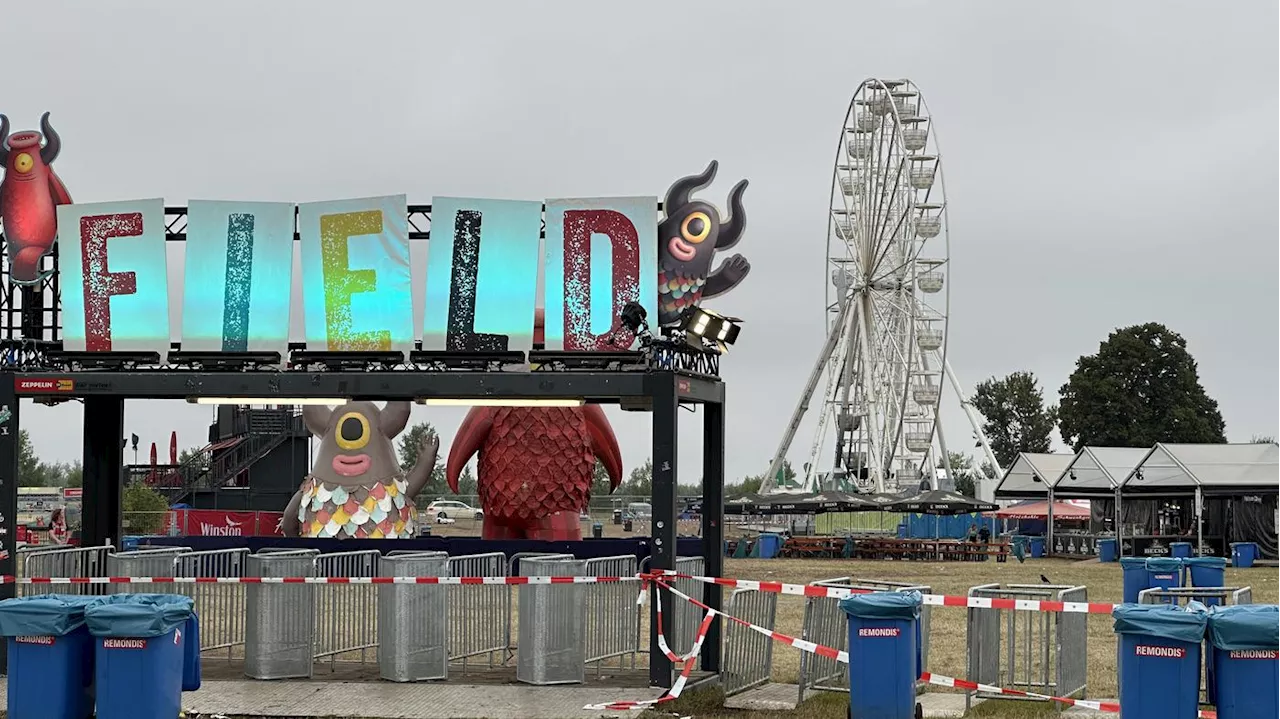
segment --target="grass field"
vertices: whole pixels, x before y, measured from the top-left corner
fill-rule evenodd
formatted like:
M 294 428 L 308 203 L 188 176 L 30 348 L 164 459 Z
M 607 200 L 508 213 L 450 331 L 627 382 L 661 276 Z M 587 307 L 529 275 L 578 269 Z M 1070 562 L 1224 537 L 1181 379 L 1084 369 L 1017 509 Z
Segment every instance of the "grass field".
M 843 575 L 929 584 L 938 594 L 965 595 L 970 587 L 984 583 L 1039 584 L 1042 573 L 1054 584 L 1085 585 L 1091 602 L 1119 602 L 1122 598 L 1121 574 L 1118 564 L 1043 559 L 1025 562 L 938 563 L 834 560 L 728 560 L 725 575 L 738 578 L 800 583 Z M 735 712 L 721 709 L 722 698 L 713 693 L 694 694 L 678 702 L 669 710 L 703 719 L 821 719 L 845 717 L 848 704 L 847 694 L 817 696 L 793 712 Z M 931 645 L 928 670 L 934 673 L 963 678 L 966 672 L 966 609 L 935 606 L 932 611 Z M 1089 615 L 1087 698 L 1114 698 L 1116 694 L 1116 644 L 1109 615 Z M 1255 603 L 1277 603 L 1277 572 L 1273 567 L 1243 570 L 1227 569 L 1227 586 L 1252 586 Z M 995 719 L 1020 719 L 1053 715 L 1054 707 L 1023 702 L 990 701 L 977 708 L 971 716 Z M 805 599 L 784 595 L 779 598 L 776 630 L 795 636 L 801 633 Z M 799 651 L 782 645 L 775 645 L 773 660 L 773 681 L 796 682 L 799 670 Z

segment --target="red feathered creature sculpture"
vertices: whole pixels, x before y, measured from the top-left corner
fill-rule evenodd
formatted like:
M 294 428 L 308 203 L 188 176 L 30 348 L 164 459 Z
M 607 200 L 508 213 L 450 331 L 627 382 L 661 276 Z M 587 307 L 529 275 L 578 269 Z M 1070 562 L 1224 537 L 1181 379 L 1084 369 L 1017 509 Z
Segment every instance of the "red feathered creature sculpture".
M 73 202 L 67 190 L 51 167 L 61 148 L 59 137 L 49 122 L 49 113 L 45 112 L 41 120 L 41 132 L 22 131 L 9 135 L 9 119 L 0 113 L 0 164 L 7 168 L 0 186 L 0 215 L 8 248 L 11 281 L 20 284 L 33 284 L 42 279 L 39 269 L 40 259 L 50 252 L 57 237 L 56 206 Z
M 611 424 L 598 405 L 578 407 L 474 407 L 466 416 L 450 448 L 445 474 L 451 490 L 457 493 L 459 475 L 473 454 L 479 452 L 478 491 L 484 514 L 482 536 L 487 539 L 535 539 L 571 541 L 581 540 L 579 513 L 588 505 L 597 457 L 608 473 L 611 493 L 620 484 L 622 468 L 620 452 Z M 535 321 L 534 344 L 543 342 L 542 311 Z

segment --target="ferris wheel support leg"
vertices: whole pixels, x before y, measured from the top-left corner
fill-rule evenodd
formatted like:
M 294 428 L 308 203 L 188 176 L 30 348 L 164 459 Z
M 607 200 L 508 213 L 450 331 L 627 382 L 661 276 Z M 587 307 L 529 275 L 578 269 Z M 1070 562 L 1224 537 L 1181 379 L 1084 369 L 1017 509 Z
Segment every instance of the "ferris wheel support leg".
M 868 413 L 868 424 L 874 425 L 866 428 L 868 462 L 872 471 L 876 492 L 882 494 L 885 490 L 885 474 L 888 463 L 882 453 L 893 449 L 882 446 L 877 448 L 871 438 L 881 436 L 882 428 L 869 421 L 874 418 Z M 869 339 L 872 335 L 872 309 L 870 296 L 864 293 L 860 298 L 862 302 L 860 318 L 862 322 L 859 328 L 859 342 L 862 357 L 867 358 L 871 357 Z M 864 361 L 860 369 L 862 386 L 866 388 L 874 388 L 874 378 L 870 374 L 871 369 L 868 362 Z M 878 392 L 879 388 L 874 389 Z
M 964 391 L 951 366 L 949 360 L 944 360 L 944 367 L 947 378 L 957 396 L 960 403 L 983 450 L 986 459 L 993 467 L 998 478 L 1003 472 L 999 462 L 993 452 L 982 428 L 982 424 L 971 404 L 965 396 Z M 988 490 L 988 486 L 991 482 L 979 469 L 975 482 L 975 487 L 979 495 L 978 499 L 985 501 L 992 501 L 992 492 Z
M 954 488 L 954 478 L 950 464 L 949 452 L 946 443 L 941 422 L 935 419 L 935 429 L 937 433 L 939 449 L 941 453 L 941 462 L 943 470 L 943 477 L 950 487 Z M 930 484 L 934 489 L 938 489 L 935 472 Z
M 784 463 L 791 444 L 808 409 L 824 370 L 834 351 L 844 331 L 844 317 L 853 303 L 847 300 L 839 310 L 837 318 L 815 363 L 772 460 L 768 470 L 761 484 L 760 492 L 764 494 L 776 489 L 776 478 Z

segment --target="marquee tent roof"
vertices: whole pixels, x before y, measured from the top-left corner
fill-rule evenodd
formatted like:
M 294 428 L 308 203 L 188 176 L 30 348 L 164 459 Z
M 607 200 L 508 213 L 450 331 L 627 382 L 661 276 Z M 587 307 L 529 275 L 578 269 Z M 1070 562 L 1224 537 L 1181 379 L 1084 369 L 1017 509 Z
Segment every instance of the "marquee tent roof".
M 1032 453 L 1022 452 L 1005 473 L 994 493 L 996 499 L 1038 498 L 1047 496 L 1048 489 L 1074 459 L 1074 455 L 1051 453 Z
M 1067 466 L 1053 484 L 1055 498 L 1082 497 L 1112 495 L 1124 480 L 1151 450 L 1147 448 L 1113 447 L 1097 447 L 1085 446 Z
M 1204 493 L 1277 492 L 1280 488 L 1280 446 L 1271 442 L 1243 444 L 1157 444 L 1122 480 L 1123 493 L 1183 494 L 1192 493 L 1198 486 Z
M 1039 501 L 1008 507 L 995 512 L 991 512 L 983 515 L 996 518 L 1021 520 L 1025 519 L 1036 520 L 1042 520 L 1047 519 L 1049 502 L 1045 501 Z M 1091 510 L 1064 502 L 1053 502 L 1053 516 L 1055 520 L 1088 520 L 1091 515 Z

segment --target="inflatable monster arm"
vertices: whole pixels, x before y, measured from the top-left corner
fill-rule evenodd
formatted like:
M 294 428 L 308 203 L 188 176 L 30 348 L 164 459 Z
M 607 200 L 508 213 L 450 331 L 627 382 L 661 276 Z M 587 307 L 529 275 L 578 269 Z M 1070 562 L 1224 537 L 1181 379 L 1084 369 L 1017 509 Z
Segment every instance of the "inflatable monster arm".
M 437 462 L 439 447 L 439 438 L 434 433 L 421 439 L 417 462 L 407 474 L 407 496 L 412 498 L 417 496 L 430 480 Z
M 299 512 L 302 496 L 301 489 L 293 495 L 284 512 L 281 524 L 281 531 L 284 537 L 298 537 L 301 533 L 301 528 L 299 518 Z

